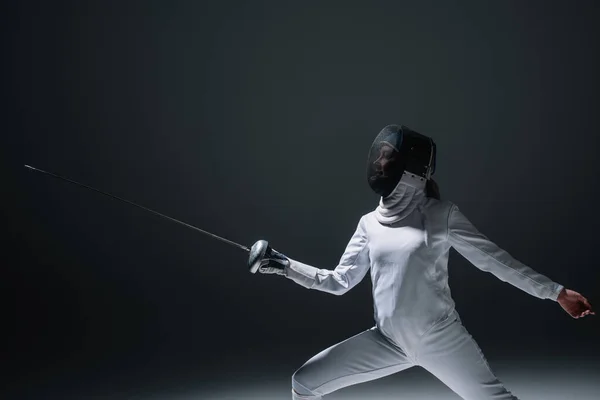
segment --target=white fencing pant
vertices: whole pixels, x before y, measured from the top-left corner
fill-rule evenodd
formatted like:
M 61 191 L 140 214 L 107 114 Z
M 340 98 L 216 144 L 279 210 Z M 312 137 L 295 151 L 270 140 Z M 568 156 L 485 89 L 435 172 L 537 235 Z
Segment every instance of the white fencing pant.
M 411 350 L 409 355 L 399 347 L 393 344 L 375 327 L 350 338 L 327 349 L 314 356 L 295 372 L 292 378 L 292 395 L 294 400 L 308 399 L 317 400 L 328 394 L 345 387 L 383 377 L 414 366 L 423 367 L 465 400 L 519 400 L 503 386 L 491 370 L 477 343 L 461 323 L 458 313 L 454 312 L 450 318 L 424 335 Z

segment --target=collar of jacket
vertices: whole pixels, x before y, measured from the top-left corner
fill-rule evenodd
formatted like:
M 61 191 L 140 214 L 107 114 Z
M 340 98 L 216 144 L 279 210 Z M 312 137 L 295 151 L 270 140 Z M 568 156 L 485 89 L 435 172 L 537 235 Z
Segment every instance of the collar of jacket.
M 407 172 L 406 171 L 393 191 L 386 197 L 380 199 L 379 205 L 375 211 L 375 215 L 378 221 L 383 224 L 392 224 L 405 218 L 413 212 L 417 207 L 421 206 L 425 203 L 426 199 L 425 189 L 426 185 L 426 180 L 422 179 Z

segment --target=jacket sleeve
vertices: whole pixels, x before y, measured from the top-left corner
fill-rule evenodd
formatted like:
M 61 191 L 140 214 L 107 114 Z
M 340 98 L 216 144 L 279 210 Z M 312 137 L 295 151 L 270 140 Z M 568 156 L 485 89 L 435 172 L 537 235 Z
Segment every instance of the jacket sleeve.
M 458 252 L 478 268 L 491 273 L 501 280 L 507 282 L 531 295 L 541 299 L 550 299 L 556 301 L 564 286 L 554 282 L 547 277 L 537 272 L 515 259 L 507 252 L 500 248 L 477 230 L 474 226 L 461 212 L 456 205 L 452 204 L 448 217 L 448 241 Z
M 323 269 L 319 269 L 292 259 L 290 259 L 290 265 L 286 267 L 285 274 L 286 277 L 307 288 L 314 289 L 337 295 L 342 295 L 354 287 L 363 279 L 370 267 L 370 261 L 368 253 L 368 240 L 364 224 L 364 217 L 360 220 L 355 232 L 351 238 L 339 263 L 333 270 Z

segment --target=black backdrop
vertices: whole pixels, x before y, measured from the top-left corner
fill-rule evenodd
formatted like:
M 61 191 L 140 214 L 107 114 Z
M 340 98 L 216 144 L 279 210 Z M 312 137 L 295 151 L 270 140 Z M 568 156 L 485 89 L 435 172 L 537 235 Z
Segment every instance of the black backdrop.
M 369 278 L 343 297 L 306 290 L 283 278 L 248 274 L 245 253 L 124 204 L 22 168 L 25 163 L 79 180 L 248 245 L 263 237 L 287 255 L 322 268 L 334 268 L 360 216 L 376 206 L 378 198 L 369 191 L 364 177 L 366 150 L 383 125 L 399 122 L 434 138 L 438 146 L 438 179 L 443 197 L 455 201 L 478 228 L 524 263 L 597 302 L 598 282 L 597 244 L 598 144 L 598 5 L 594 1 L 418 2 L 295 2 L 26 1 L 5 3 L 3 15 L 4 113 L 2 159 L 4 241 L 2 291 L 3 320 L 2 361 L 7 388 L 19 398 L 69 392 L 99 386 L 108 394 L 113 388 L 190 379 L 202 384 L 231 378 L 232 367 L 251 375 L 257 366 L 292 371 L 319 350 L 373 325 Z M 452 252 L 449 279 L 463 321 L 491 360 L 515 357 L 547 359 L 556 365 L 576 357 L 597 358 L 600 352 L 597 317 L 574 321 L 553 302 L 536 299 L 480 271 Z

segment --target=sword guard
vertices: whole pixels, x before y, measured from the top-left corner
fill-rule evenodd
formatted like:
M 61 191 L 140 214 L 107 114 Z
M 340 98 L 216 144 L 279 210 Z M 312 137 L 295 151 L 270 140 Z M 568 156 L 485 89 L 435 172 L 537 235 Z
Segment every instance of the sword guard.
M 250 273 L 254 274 L 258 271 L 265 256 L 266 252 L 269 247 L 268 241 L 264 240 L 259 240 L 250 248 L 249 254 L 248 265 Z

